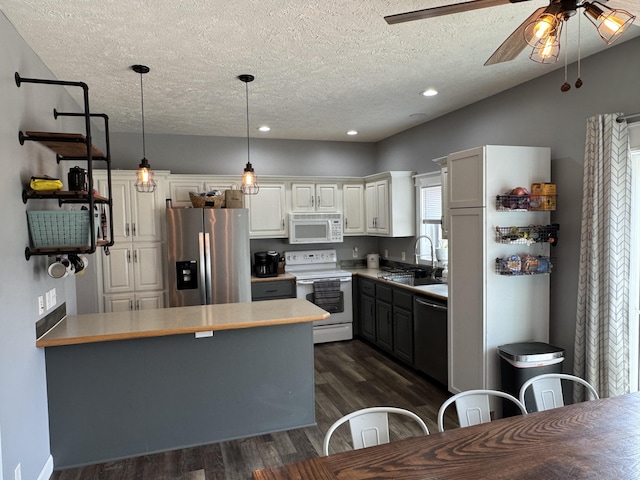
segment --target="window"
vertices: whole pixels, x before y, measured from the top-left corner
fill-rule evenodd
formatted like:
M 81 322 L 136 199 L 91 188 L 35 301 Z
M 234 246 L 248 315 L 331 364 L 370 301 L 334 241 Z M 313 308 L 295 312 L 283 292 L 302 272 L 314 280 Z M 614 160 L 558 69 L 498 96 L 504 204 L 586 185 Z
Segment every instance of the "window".
M 417 206 L 416 210 L 417 214 L 417 226 L 416 230 L 418 236 L 427 236 L 433 241 L 433 252 L 431 251 L 432 246 L 427 238 L 421 238 L 416 248 L 416 254 L 419 255 L 418 262 L 424 264 L 430 264 L 435 261 L 435 249 L 447 247 L 447 240 L 443 238 L 441 225 L 443 212 L 442 211 L 442 185 L 440 172 L 434 172 L 415 176 L 416 196 Z M 430 257 L 433 254 L 434 258 Z

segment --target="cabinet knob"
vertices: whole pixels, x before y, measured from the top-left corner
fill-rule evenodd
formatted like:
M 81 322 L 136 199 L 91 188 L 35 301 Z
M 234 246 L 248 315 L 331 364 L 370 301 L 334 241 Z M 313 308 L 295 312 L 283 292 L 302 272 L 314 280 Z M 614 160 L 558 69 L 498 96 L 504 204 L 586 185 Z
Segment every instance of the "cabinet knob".
M 131 263 L 131 253 L 128 249 L 126 255 L 127 259 L 127 263 Z
M 125 235 L 127 238 L 130 234 L 130 230 L 129 223 L 126 223 L 125 226 Z
M 132 223 L 132 236 L 136 236 L 137 235 L 136 232 L 136 224 L 134 223 Z

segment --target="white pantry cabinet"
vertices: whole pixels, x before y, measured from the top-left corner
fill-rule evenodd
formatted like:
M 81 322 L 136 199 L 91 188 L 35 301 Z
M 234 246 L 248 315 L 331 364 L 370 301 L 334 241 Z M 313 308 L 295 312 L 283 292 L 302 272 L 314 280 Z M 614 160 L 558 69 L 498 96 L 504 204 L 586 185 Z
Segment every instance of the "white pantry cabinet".
M 162 292 L 145 292 L 133 294 L 110 294 L 104 296 L 104 313 L 119 312 L 165 308 L 164 296 Z
M 332 183 L 292 183 L 291 187 L 292 211 L 304 213 L 307 212 L 337 212 L 339 207 L 338 190 L 338 184 Z
M 405 237 L 415 235 L 415 208 L 413 178 L 415 172 L 407 171 L 391 171 L 365 177 L 365 195 L 366 233 L 370 235 L 393 237 Z
M 364 183 L 346 183 L 342 185 L 344 228 L 343 235 L 364 235 L 366 230 L 364 198 Z
M 496 197 L 520 185 L 529 189 L 532 183 L 550 182 L 550 148 L 540 147 L 486 146 L 452 154 L 447 157 L 448 205 L 447 216 L 449 233 L 448 352 L 448 389 L 453 393 L 473 389 L 501 389 L 498 345 L 530 341 L 549 342 L 549 274 L 501 275 L 496 267 L 496 259 L 526 253 L 533 255 L 549 256 L 550 244 L 545 242 L 526 246 L 496 242 L 496 226 L 549 224 L 549 211 L 498 211 Z
M 131 299 L 127 303 L 132 309 L 148 308 L 152 305 L 164 306 L 164 218 L 166 207 L 164 198 L 168 172 L 155 172 L 156 190 L 152 193 L 140 193 L 135 190 L 135 171 L 119 171 L 112 173 L 113 206 L 114 214 L 114 245 L 108 249 L 108 255 L 102 249 L 97 266 L 98 304 L 100 311 L 113 311 L 114 307 L 118 311 L 125 306 L 124 297 Z M 106 188 L 106 172 L 96 172 L 98 189 Z

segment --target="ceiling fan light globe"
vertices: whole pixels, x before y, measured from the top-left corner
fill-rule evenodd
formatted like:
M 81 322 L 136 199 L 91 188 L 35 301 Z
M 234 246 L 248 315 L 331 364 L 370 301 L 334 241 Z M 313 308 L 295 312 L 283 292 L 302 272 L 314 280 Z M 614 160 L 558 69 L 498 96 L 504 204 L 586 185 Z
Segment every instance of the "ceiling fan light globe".
M 584 14 L 594 25 L 602 39 L 609 45 L 615 42 L 624 32 L 628 26 L 632 24 L 636 17 L 627 11 L 620 9 L 613 10 L 606 6 L 598 2 L 586 2 L 583 4 L 585 9 Z
M 548 13 L 542 13 L 535 21 L 530 23 L 524 30 L 524 37 L 526 42 L 531 46 L 536 46 L 539 41 L 543 40 L 552 35 L 555 35 L 557 29 L 560 22 L 556 16 Z
M 534 46 L 529 58 L 537 63 L 548 64 L 556 63 L 558 60 L 560 52 L 560 44 L 558 36 L 549 36 L 546 38 L 541 40 Z

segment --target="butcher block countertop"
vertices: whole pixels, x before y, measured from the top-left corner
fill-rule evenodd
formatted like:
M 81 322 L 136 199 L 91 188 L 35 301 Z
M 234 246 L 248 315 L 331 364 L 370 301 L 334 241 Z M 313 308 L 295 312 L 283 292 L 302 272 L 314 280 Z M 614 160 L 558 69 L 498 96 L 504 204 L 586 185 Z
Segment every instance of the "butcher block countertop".
M 283 299 L 267 301 L 168 308 L 125 312 L 90 314 L 66 317 L 35 342 L 37 347 L 47 347 L 173 335 L 209 331 L 226 330 L 310 322 L 327 318 L 329 313 L 310 302 L 300 299 Z

